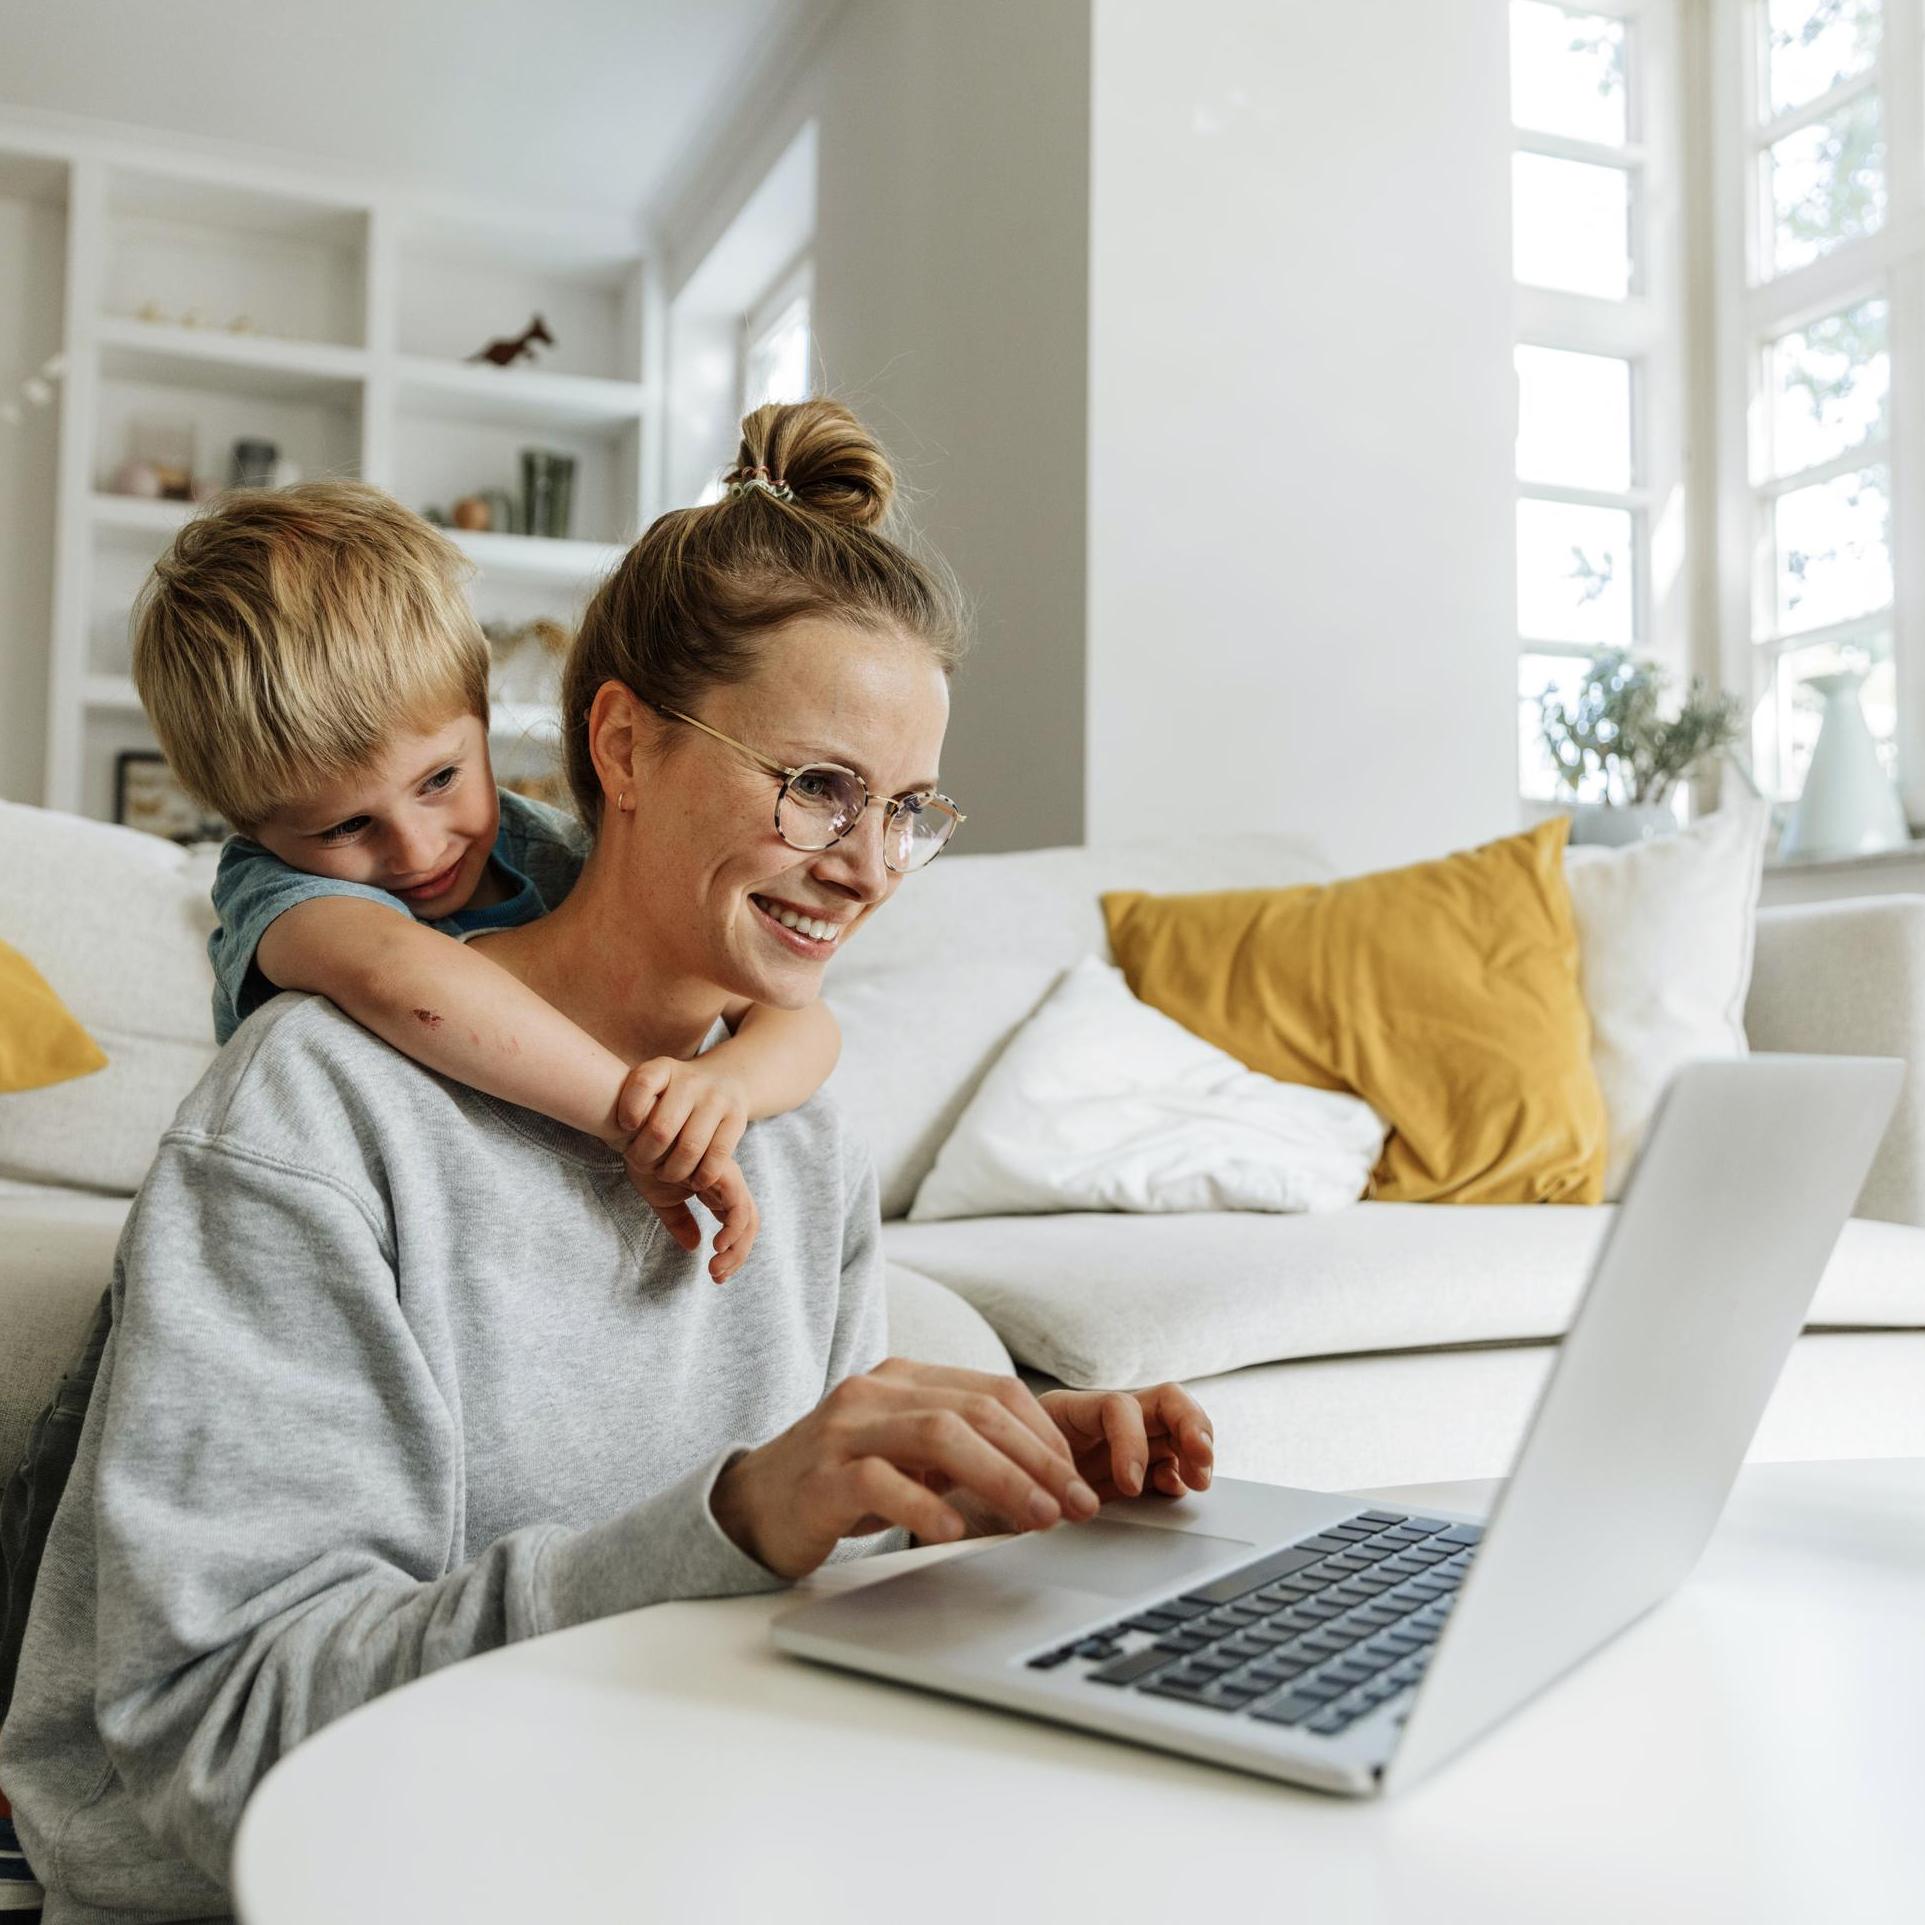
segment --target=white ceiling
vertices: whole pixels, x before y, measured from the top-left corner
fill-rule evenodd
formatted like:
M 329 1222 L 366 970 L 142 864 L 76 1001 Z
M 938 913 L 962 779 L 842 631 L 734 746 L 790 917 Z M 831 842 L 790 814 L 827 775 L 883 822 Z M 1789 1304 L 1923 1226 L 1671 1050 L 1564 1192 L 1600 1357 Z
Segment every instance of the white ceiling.
M 811 0 L 0 0 L 0 104 L 232 141 L 371 170 L 409 186 L 651 215 L 685 176 L 690 154 L 706 144 L 771 63 L 784 60 L 819 9 Z

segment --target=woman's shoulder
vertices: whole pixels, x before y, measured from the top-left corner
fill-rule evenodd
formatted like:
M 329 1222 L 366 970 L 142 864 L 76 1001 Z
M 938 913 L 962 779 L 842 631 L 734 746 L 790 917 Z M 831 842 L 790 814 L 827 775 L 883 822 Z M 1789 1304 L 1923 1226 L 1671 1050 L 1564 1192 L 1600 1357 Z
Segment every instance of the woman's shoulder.
M 837 1174 L 841 1205 L 845 1212 L 859 1205 L 866 1187 L 874 1190 L 873 1157 L 865 1136 L 826 1087 L 796 1108 L 752 1125 L 738 1154 L 776 1157 L 793 1167 L 799 1165 L 819 1179 L 832 1170 Z M 827 1190 L 818 1180 L 817 1189 Z
M 196 1137 L 285 1157 L 298 1166 L 332 1174 L 367 1168 L 372 1147 L 412 1110 L 447 1109 L 447 1086 L 318 995 L 283 991 L 244 1020 L 182 1104 L 166 1136 Z

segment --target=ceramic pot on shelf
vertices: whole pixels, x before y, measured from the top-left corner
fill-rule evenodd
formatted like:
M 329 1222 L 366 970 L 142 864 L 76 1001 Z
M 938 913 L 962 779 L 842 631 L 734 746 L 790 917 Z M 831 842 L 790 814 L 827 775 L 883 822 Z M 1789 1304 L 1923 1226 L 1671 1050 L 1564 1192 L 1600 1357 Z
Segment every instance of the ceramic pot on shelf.
M 1793 811 L 1778 851 L 1779 857 L 1816 857 L 1867 854 L 1907 846 L 1912 838 L 1896 788 L 1886 772 L 1866 720 L 1858 693 L 1866 674 L 1857 668 L 1805 678 L 1805 685 L 1824 697 L 1825 706 L 1817 741 L 1801 795 Z

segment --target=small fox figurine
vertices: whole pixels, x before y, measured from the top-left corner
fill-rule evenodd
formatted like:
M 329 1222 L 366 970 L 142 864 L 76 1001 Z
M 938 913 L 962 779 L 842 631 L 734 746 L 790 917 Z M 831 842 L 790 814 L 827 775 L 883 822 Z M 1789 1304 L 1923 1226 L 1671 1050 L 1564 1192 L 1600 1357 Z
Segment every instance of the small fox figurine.
M 497 338 L 467 359 L 474 362 L 485 361 L 506 368 L 524 357 L 532 361 L 535 357 L 534 350 L 537 344 L 554 346 L 554 338 L 549 333 L 541 316 L 536 315 L 519 336 Z

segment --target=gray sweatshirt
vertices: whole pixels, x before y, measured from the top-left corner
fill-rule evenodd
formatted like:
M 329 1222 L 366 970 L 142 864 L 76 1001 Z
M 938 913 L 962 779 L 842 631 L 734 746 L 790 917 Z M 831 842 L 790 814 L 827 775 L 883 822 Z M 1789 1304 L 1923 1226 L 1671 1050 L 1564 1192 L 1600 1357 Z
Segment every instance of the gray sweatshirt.
M 247 1022 L 182 1108 L 133 1207 L 115 1262 L 113 1334 L 39 1580 L 0 1764 L 28 1860 L 48 1888 L 47 1925 L 105 1917 L 170 1919 L 226 1912 L 230 1847 L 245 1799 L 275 1761 L 310 1732 L 405 1681 L 503 1644 L 662 1600 L 771 1590 L 780 1584 L 714 1523 L 708 1493 L 731 1454 L 776 1434 L 885 1353 L 885 1319 L 874 1173 L 826 1098 L 750 1129 L 737 1155 L 762 1215 L 752 1256 L 724 1287 L 675 1245 L 628 1184 L 619 1159 L 592 1139 L 423 1071 L 316 997 L 282 995 Z M 838 1547 L 851 1555 L 903 1542 L 890 1534 Z

